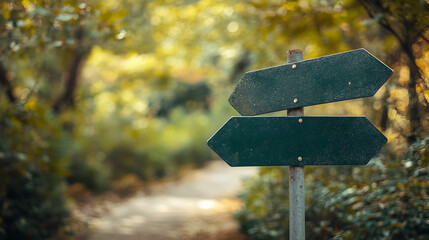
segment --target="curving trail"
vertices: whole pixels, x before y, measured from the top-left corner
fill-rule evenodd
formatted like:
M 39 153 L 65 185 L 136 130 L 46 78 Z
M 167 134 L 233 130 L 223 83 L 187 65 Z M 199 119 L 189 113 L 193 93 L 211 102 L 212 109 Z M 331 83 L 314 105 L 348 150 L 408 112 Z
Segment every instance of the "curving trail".
M 240 202 L 236 199 L 236 195 L 241 186 L 241 179 L 256 174 L 258 168 L 232 168 L 222 161 L 214 161 L 204 168 L 193 172 L 179 181 L 166 184 L 153 190 L 150 195 L 141 193 L 125 202 L 111 206 L 108 213 L 100 218 L 87 221 L 94 230 L 89 240 L 158 240 L 181 239 L 246 239 L 237 232 L 237 224 L 230 215 L 240 207 Z

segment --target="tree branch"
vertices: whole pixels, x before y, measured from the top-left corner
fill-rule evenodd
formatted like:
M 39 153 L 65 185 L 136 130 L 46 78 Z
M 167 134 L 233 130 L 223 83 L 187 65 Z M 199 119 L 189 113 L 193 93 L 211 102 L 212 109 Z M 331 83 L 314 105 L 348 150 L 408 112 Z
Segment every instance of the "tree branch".
M 421 32 L 420 35 L 423 40 L 428 44 L 429 44 L 429 40 L 424 34 L 424 32 Z

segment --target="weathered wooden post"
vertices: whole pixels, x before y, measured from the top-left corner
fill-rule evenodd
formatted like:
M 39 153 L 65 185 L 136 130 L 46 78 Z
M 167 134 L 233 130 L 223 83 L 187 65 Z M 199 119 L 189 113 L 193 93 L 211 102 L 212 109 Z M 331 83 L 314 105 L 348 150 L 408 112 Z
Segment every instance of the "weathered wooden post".
M 283 110 L 288 110 L 288 117 L 231 117 L 208 141 L 208 145 L 231 166 L 290 166 L 290 240 L 305 240 L 305 200 L 304 165 L 365 165 L 387 142 L 387 138 L 364 117 L 305 117 L 303 107 L 313 105 L 364 97 L 373 96 L 377 91 L 392 74 L 392 70 L 363 48 L 342 53 L 303 61 L 303 54 L 301 50 L 288 50 L 287 64 L 245 73 L 229 99 L 230 104 L 242 115 L 250 116 Z
M 290 215 L 289 224 L 289 235 L 291 240 L 305 240 L 305 196 L 304 173 L 304 166 L 289 166 L 290 173 L 289 182 L 289 195 L 290 201 L 289 206 L 289 217 Z M 294 50 L 289 50 L 287 53 L 287 63 L 293 63 L 303 61 L 303 51 L 296 49 Z M 304 107 L 299 107 L 301 108 L 296 108 L 287 110 L 287 116 L 304 116 Z M 302 157 L 298 155 L 297 159 L 300 163 L 302 161 Z M 293 101 L 297 104 L 300 100 L 296 97 Z M 296 69 L 297 65 L 292 65 L 292 69 Z M 300 118 L 298 122 L 302 123 L 303 120 Z

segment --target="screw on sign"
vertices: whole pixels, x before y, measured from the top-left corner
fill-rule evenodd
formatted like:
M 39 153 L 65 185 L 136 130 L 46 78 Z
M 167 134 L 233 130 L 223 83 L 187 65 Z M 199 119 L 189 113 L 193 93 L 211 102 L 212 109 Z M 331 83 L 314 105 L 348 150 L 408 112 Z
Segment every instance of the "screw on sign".
M 391 69 L 363 48 L 351 51 L 304 61 L 302 50 L 289 50 L 287 64 L 245 73 L 229 99 L 230 104 L 242 115 L 249 116 L 288 109 L 288 117 L 231 117 L 208 141 L 208 145 L 231 166 L 290 166 L 290 210 L 290 239 L 298 240 L 305 239 L 305 220 L 304 165 L 365 165 L 387 142 L 385 136 L 364 117 L 304 117 L 304 106 L 314 105 L 351 99 L 373 96 L 393 73 Z

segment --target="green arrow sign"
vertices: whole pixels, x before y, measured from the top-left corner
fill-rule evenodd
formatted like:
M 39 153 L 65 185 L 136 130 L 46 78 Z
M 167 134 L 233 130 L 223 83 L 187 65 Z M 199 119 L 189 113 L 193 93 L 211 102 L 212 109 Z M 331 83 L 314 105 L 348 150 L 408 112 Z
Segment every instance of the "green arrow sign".
M 229 100 L 230 104 L 242 115 L 254 115 L 300 107 L 358 98 L 373 96 L 384 83 L 393 73 L 391 69 L 364 49 L 355 50 L 314 59 L 248 72 L 244 75 L 235 89 Z
M 365 117 L 231 117 L 208 141 L 208 145 L 223 159 L 231 166 L 274 166 L 287 165 L 292 166 L 315 165 L 364 165 L 383 147 L 387 140 Z

